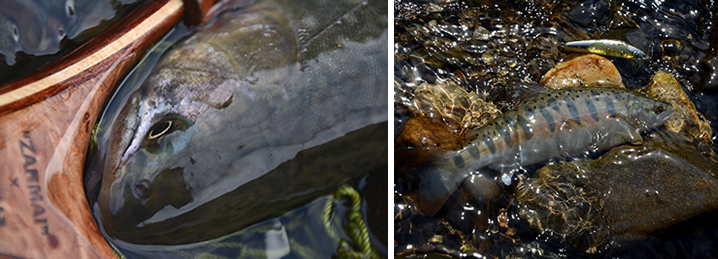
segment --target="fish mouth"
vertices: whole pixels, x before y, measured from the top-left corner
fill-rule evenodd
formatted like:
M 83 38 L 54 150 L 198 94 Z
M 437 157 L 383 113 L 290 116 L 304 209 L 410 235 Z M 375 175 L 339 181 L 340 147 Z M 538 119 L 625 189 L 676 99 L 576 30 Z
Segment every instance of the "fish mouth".
M 126 202 L 125 194 L 128 186 L 125 181 L 116 181 L 111 184 L 108 204 L 109 212 L 115 216 L 122 207 L 123 207 Z

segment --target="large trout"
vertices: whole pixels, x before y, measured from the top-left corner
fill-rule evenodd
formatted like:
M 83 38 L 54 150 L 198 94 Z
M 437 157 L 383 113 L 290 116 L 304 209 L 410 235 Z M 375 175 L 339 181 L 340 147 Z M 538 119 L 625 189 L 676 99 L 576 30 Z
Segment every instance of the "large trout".
M 100 143 L 98 154 L 88 167 L 90 177 L 101 172 L 102 179 L 94 211 L 104 230 L 111 237 L 136 244 L 182 244 L 215 238 L 296 208 L 363 174 L 387 166 L 387 2 L 382 0 L 304 1 L 270 0 L 257 1 L 221 17 L 166 54 L 140 89 L 131 96 L 112 126 L 107 143 Z
M 432 153 L 432 164 L 420 169 L 419 196 L 419 206 L 425 214 L 432 215 L 438 211 L 451 194 L 472 172 L 482 168 L 489 168 L 502 172 L 502 182 L 509 184 L 513 169 L 554 159 L 564 159 L 574 157 L 580 157 L 593 152 L 601 152 L 623 143 L 641 144 L 643 140 L 641 133 L 661 125 L 673 114 L 673 107 L 668 103 L 624 90 L 604 88 L 558 90 L 534 97 L 521 104 L 516 110 L 509 111 L 494 121 L 466 134 L 470 142 L 460 150 Z

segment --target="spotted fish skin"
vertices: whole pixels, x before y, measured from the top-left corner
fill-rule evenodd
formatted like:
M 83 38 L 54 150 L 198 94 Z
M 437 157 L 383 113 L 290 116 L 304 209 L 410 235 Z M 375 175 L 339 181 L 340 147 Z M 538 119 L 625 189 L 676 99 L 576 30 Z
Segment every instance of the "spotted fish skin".
M 490 123 L 468 133 L 469 144 L 457 151 L 448 151 L 442 155 L 438 165 L 425 171 L 420 182 L 420 206 L 425 213 L 433 214 L 445 200 L 472 171 L 487 167 L 503 172 L 502 180 L 507 184 L 511 176 L 510 171 L 519 167 L 538 163 L 554 159 L 562 159 L 582 156 L 591 152 L 601 152 L 623 143 L 641 144 L 642 140 L 640 133 L 659 126 L 669 118 L 673 111 L 669 103 L 661 101 L 625 90 L 601 88 L 584 88 L 582 89 L 565 89 L 551 92 L 529 99 L 514 110 L 507 112 L 501 117 Z

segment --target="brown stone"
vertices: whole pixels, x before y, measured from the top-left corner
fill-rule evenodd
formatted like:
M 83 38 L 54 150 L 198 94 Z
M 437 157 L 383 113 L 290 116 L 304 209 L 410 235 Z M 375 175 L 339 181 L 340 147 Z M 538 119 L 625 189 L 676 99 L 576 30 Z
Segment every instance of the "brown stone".
M 546 73 L 539 83 L 553 89 L 587 87 L 612 87 L 625 89 L 625 87 L 622 83 L 621 75 L 611 61 L 604 57 L 593 54 L 578 55 L 573 53 Z
M 446 81 L 441 83 L 433 84 L 424 83 L 415 89 L 415 95 L 413 101 L 412 111 L 419 116 L 423 116 L 435 118 L 440 118 L 454 128 L 459 128 L 464 132 L 468 129 L 481 127 L 502 114 L 493 103 L 485 101 L 484 99 L 474 92 L 468 92 L 452 81 Z
M 403 128 L 396 142 L 396 147 L 406 147 L 426 149 L 458 149 L 464 144 L 463 137 L 458 130 L 451 128 L 446 122 L 433 118 L 420 116 L 409 119 Z
M 697 139 L 705 142 L 708 146 L 712 145 L 711 135 L 712 130 L 708 122 L 696 109 L 693 103 L 682 89 L 678 81 L 670 74 L 666 72 L 660 71 L 653 77 L 651 82 L 640 90 L 645 94 L 671 103 L 676 112 L 671 117 L 664 125 L 671 131 L 676 132 L 684 131 L 689 133 Z
M 679 147 L 668 150 L 659 147 L 665 140 L 661 139 L 643 147 L 621 146 L 613 149 L 596 160 L 582 159 L 561 164 L 553 163 L 539 169 L 532 178 L 522 183 L 518 189 L 516 198 L 519 203 L 519 213 L 523 221 L 540 231 L 550 231 L 565 237 L 564 241 L 587 253 L 595 253 L 613 244 L 644 239 L 672 226 L 695 217 L 716 211 L 718 207 L 718 180 L 712 176 L 718 165 L 707 159 L 688 143 L 672 142 Z M 681 152 L 680 157 L 672 152 Z

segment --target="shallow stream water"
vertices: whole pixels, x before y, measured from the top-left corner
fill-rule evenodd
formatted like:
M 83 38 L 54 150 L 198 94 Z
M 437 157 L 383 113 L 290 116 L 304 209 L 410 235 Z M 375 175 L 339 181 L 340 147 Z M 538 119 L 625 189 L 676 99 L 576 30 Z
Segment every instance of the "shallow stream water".
M 561 47 L 565 42 L 595 39 L 621 40 L 640 49 L 647 55 L 647 59 L 626 59 L 609 57 L 620 73 L 626 88 L 635 90 L 647 85 L 658 71 L 664 71 L 673 76 L 711 126 L 711 139 L 702 141 L 686 133 L 668 133 L 664 127 L 643 134 L 644 144 L 623 146 L 604 152 L 577 156 L 568 160 L 525 166 L 519 170 L 511 185 L 504 186 L 489 176 L 499 189 L 494 196 L 481 196 L 481 192 L 461 186 L 434 216 L 425 216 L 416 205 L 419 177 L 408 167 L 400 166 L 413 159 L 399 156 L 395 176 L 395 255 L 409 258 L 447 255 L 464 257 L 515 258 L 605 257 L 638 258 L 648 257 L 669 258 L 695 257 L 710 258 L 718 257 L 718 231 L 714 204 L 718 201 L 709 190 L 693 192 L 696 188 L 673 189 L 669 179 L 655 176 L 661 174 L 679 174 L 679 168 L 698 168 L 694 172 L 715 187 L 717 165 L 715 158 L 718 97 L 715 60 L 717 48 L 716 7 L 712 1 L 395 1 L 394 40 L 394 118 L 395 140 L 401 140 L 394 152 L 406 149 L 404 138 L 399 136 L 407 121 L 415 116 L 417 89 L 427 86 L 456 85 L 470 94 L 476 94 L 503 113 L 515 109 L 538 85 L 543 75 L 570 54 Z M 536 200 L 517 195 L 525 186 L 549 188 L 553 194 Z M 578 233 L 561 231 L 574 215 L 579 215 Z M 687 211 L 693 216 L 668 223 L 663 219 L 674 217 L 676 211 Z M 588 249 L 584 245 L 600 238 L 611 240 L 607 245 Z M 655 191 L 659 206 L 637 202 Z M 702 201 L 694 206 L 674 198 L 687 196 Z M 438 121 L 457 131 L 456 122 L 445 118 Z M 430 148 L 446 146 L 445 142 L 431 143 Z M 574 168 L 585 175 L 573 173 L 561 176 Z M 549 208 L 546 217 L 541 216 L 543 206 Z M 662 165 L 648 169 L 643 163 Z M 426 116 L 443 113 L 438 108 Z M 642 228 L 638 222 L 658 227 Z M 622 164 L 621 168 L 611 168 L 609 164 Z M 490 170 L 476 175 L 493 175 Z M 601 187 L 605 183 L 615 183 L 609 187 Z M 613 176 L 600 176 L 609 171 Z M 632 231 L 622 231 L 627 225 Z

